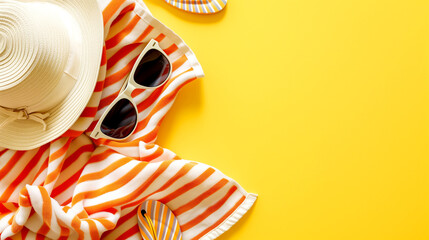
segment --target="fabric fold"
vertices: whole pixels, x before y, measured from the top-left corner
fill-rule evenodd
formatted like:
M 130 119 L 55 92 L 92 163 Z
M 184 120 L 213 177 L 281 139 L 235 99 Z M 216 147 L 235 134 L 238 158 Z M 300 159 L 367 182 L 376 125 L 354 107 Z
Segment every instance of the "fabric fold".
M 64 189 L 67 180 L 59 178 L 52 193 L 44 186 L 36 186 L 27 184 L 20 190 L 18 204 L 13 204 L 9 212 L 4 214 L 1 222 L 6 222 L 9 224 L 0 224 L 2 240 L 20 233 L 43 235 L 53 239 L 58 239 L 62 237 L 70 237 L 79 239 L 122 238 L 126 234 L 139 235 L 135 210 L 145 199 L 157 200 L 167 205 L 177 217 L 183 233 L 183 239 L 213 239 L 225 231 L 237 221 L 250 207 L 256 199 L 255 195 L 249 194 L 239 185 L 216 169 L 201 163 L 180 159 L 170 151 L 153 144 L 147 146 L 142 143 L 138 148 L 144 148 L 140 157 L 145 160 L 131 158 L 105 146 L 96 148 L 81 171 L 76 185 L 72 185 L 68 189 Z M 73 193 L 73 197 L 68 200 L 54 199 L 62 189 Z M 132 216 L 123 215 L 123 210 L 129 212 Z M 66 159 L 63 165 L 70 167 Z M 75 139 L 80 143 L 85 142 L 80 139 Z M 79 144 L 73 140 L 70 144 Z M 162 154 L 154 154 L 157 150 Z M 72 169 L 62 169 L 68 172 Z M 129 219 L 122 221 L 124 217 Z

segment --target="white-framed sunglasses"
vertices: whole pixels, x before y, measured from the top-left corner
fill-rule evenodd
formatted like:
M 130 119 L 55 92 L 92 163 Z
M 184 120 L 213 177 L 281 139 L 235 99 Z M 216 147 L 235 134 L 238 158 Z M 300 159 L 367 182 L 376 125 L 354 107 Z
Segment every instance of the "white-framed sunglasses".
M 131 95 L 135 89 L 154 89 L 159 87 L 166 83 L 170 76 L 172 71 L 172 65 L 167 55 L 159 46 L 158 42 L 152 38 L 138 57 L 119 94 L 107 108 L 99 120 L 93 131 L 91 132 L 90 136 L 95 139 L 102 138 L 114 140 L 123 140 L 127 138 L 133 133 L 137 126 L 138 120 L 138 109 Z

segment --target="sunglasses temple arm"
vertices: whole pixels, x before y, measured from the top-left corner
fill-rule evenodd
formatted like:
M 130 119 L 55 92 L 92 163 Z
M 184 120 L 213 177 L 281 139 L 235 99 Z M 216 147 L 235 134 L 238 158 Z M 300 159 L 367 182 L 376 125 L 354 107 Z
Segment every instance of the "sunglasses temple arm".
M 127 77 L 122 85 L 120 91 L 119 89 L 119 93 L 122 93 L 130 84 L 129 85 L 131 75 L 133 74 L 129 73 L 127 76 Z

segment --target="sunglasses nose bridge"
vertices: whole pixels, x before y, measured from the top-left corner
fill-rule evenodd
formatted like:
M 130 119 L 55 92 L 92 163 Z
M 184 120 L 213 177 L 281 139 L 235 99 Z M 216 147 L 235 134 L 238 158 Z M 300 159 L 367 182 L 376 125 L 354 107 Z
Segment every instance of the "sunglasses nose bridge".
M 132 92 L 137 88 L 130 82 L 125 89 L 123 93 L 128 96 L 131 96 Z

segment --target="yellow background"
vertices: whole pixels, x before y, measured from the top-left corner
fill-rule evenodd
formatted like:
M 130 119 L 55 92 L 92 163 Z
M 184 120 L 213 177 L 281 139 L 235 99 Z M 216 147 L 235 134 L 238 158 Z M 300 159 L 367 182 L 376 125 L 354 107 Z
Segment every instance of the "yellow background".
M 225 10 L 219 14 L 208 16 L 196 15 L 177 10 L 161 0 L 145 0 L 147 5 L 155 16 L 181 36 L 195 52 L 207 76 L 190 84 L 183 89 L 163 124 L 158 143 L 185 158 L 205 163 L 215 167 L 236 180 L 248 191 L 260 194 L 259 198 L 252 210 L 230 230 L 218 239 L 277 239 L 310 240 L 395 239 L 408 240 L 429 239 L 429 51 L 429 1 L 361 0 L 280 0 L 276 1 L 230 0 Z

